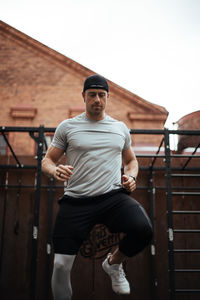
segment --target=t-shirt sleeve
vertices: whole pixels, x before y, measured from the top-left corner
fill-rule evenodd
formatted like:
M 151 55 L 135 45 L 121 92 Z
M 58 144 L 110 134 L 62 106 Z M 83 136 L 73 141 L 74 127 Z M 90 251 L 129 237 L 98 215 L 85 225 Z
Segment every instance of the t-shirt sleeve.
M 66 150 L 67 146 L 67 138 L 66 133 L 67 131 L 66 126 L 66 122 L 64 121 L 61 123 L 60 123 L 56 129 L 53 139 L 51 143 L 53 146 L 61 149 Z
M 126 125 L 124 124 L 123 123 L 124 127 L 125 141 L 124 145 L 123 150 L 127 150 L 131 145 L 131 139 L 130 132 Z

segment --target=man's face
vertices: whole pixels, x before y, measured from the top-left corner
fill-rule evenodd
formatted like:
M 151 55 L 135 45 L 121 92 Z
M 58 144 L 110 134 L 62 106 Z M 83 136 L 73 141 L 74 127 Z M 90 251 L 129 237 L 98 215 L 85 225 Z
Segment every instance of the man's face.
M 109 95 L 107 92 L 107 91 L 100 89 L 87 89 L 84 94 L 83 92 L 83 96 L 86 106 L 86 112 L 88 115 L 89 116 L 94 117 L 103 116 Z

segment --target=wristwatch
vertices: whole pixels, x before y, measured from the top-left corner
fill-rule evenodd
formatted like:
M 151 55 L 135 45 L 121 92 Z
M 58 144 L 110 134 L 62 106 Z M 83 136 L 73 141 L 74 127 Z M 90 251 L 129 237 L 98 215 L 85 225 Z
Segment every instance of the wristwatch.
M 133 178 L 136 183 L 136 178 L 134 176 L 130 175 L 129 176 L 129 177 Z

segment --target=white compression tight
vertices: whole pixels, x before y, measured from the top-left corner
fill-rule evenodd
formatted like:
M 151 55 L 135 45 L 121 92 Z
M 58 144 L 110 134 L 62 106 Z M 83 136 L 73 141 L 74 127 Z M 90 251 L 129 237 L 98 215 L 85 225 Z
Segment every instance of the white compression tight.
M 72 294 L 72 290 L 70 277 L 71 271 L 73 264 L 76 255 L 71 255 L 55 254 L 54 261 L 54 265 L 52 279 L 52 290 L 54 298 L 54 300 L 71 300 Z

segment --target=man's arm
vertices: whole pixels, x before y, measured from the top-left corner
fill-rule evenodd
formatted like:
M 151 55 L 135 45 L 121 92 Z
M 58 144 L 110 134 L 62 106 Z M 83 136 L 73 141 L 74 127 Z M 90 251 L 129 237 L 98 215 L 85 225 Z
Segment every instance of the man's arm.
M 136 188 L 136 180 L 138 173 L 138 162 L 137 160 L 134 152 L 130 146 L 128 149 L 123 151 L 122 153 L 122 157 L 124 169 L 124 174 L 122 177 L 122 184 L 124 188 L 131 192 L 133 192 Z
M 72 174 L 73 167 L 69 165 L 65 165 L 59 164 L 57 167 L 57 163 L 58 161 L 64 153 L 64 150 L 53 146 L 51 145 L 48 149 L 46 154 L 42 161 L 42 171 L 48 176 L 52 176 L 56 179 L 63 182 L 69 180 L 69 179 Z

